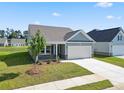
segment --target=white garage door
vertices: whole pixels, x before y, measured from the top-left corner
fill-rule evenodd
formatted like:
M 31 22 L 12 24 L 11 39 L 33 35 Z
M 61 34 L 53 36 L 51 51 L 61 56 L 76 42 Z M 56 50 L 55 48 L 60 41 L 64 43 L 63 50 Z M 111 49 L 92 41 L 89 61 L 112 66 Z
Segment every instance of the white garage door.
M 114 45 L 112 48 L 113 55 L 124 55 L 124 45 Z
M 91 55 L 92 49 L 92 47 L 90 46 L 68 46 L 68 59 L 74 59 L 83 58 L 87 58 L 91 57 L 92 53 Z

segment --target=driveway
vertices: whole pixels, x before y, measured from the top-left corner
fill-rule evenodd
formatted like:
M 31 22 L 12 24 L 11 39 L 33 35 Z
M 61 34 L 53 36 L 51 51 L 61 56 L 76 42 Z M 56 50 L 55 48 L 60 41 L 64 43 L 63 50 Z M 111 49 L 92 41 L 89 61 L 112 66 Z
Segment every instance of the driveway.
M 76 60 L 65 60 L 61 62 L 72 62 L 77 64 L 83 67 L 96 74 L 100 75 L 105 78 L 110 80 L 113 84 L 113 85 L 124 84 L 124 68 L 114 65 L 100 61 L 92 58 L 88 59 L 84 59 Z
M 124 56 L 114 56 L 118 58 L 123 58 L 124 60 Z

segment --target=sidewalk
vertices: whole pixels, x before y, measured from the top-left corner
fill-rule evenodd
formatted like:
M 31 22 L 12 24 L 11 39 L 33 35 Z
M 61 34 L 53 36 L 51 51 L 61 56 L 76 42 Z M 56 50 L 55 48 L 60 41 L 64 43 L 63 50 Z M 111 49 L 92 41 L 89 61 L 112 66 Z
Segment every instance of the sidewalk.
M 55 81 L 47 83 L 36 85 L 28 87 L 17 89 L 18 90 L 61 90 L 76 86 L 83 85 L 91 83 L 101 81 L 106 79 L 96 74 L 91 74 L 93 75 L 89 75 L 77 77 L 63 80 Z
M 108 88 L 104 90 L 124 90 L 124 84 L 123 83 L 121 84 L 115 85 L 114 87 Z

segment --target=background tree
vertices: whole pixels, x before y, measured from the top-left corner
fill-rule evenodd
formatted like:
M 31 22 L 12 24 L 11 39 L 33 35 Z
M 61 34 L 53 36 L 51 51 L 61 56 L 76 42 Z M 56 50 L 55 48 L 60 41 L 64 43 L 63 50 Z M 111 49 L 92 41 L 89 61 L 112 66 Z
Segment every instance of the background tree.
M 5 30 L 0 30 L 0 38 L 4 38 L 5 36 Z
M 39 62 L 38 61 L 38 57 L 39 53 L 43 50 L 46 44 L 46 42 L 43 36 L 41 34 L 39 29 L 36 34 L 34 34 L 36 35 L 32 37 L 30 43 L 30 47 L 29 48 L 34 60 L 35 60 L 35 63 Z

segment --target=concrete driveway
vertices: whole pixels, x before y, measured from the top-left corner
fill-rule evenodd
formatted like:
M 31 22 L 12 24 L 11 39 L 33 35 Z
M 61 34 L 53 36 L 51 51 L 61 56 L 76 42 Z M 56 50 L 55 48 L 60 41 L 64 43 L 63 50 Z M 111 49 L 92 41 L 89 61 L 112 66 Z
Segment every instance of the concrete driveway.
M 83 67 L 96 74 L 100 75 L 105 78 L 110 80 L 113 84 L 113 85 L 117 86 L 116 85 L 124 84 L 124 68 L 114 65 L 100 61 L 92 58 L 91 59 L 87 59 L 73 60 L 65 60 L 61 62 L 72 62 L 77 64 Z
M 124 60 L 124 55 L 122 56 L 114 56 L 118 58 L 123 58 Z

